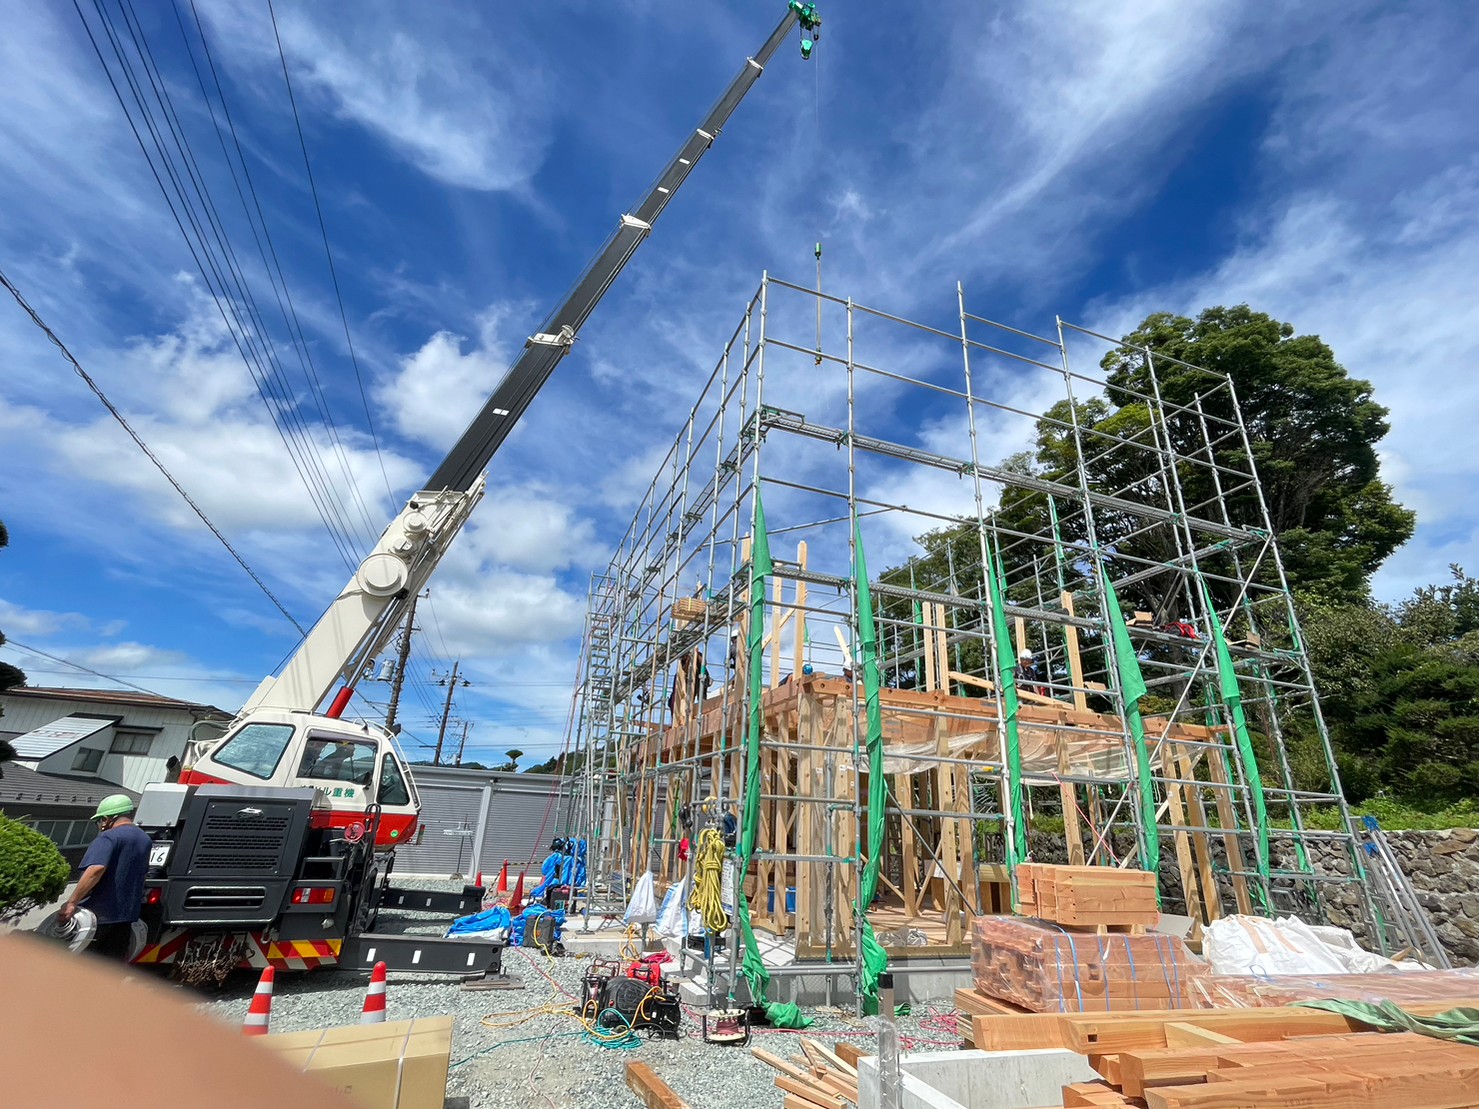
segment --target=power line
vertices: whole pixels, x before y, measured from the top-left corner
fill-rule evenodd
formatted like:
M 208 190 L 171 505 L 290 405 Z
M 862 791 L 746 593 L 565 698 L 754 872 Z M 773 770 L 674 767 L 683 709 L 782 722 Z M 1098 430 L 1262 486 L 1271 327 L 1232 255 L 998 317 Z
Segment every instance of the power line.
M 191 167 L 193 160 L 186 140 L 168 119 L 167 96 L 145 64 L 145 73 L 162 109 L 183 164 L 177 169 L 129 59 L 109 17 L 98 0 L 93 4 L 122 76 L 132 96 L 139 117 L 136 121 L 78 1 L 73 0 L 78 16 L 176 224 L 275 425 L 329 535 L 347 566 L 355 566 L 350 528 L 342 504 L 335 504 L 320 458 L 310 442 L 307 427 L 291 398 L 291 391 L 229 243 L 221 229 L 207 188 Z M 190 178 L 222 258 L 219 264 L 183 176 Z M 243 321 L 235 301 L 225 295 L 229 283 L 221 271 L 224 264 L 254 322 Z M 139 127 L 142 123 L 155 147 L 153 156 Z M 195 235 L 185 229 L 187 220 Z
M 358 386 L 370 434 L 393 512 L 395 498 L 378 441 L 359 364 L 355 352 L 348 320 L 310 159 L 291 81 L 272 0 L 267 0 L 267 6 L 273 29 L 286 89 L 293 116 L 321 234 L 333 288 L 338 305 L 348 350 Z
M 6 641 L 5 646 L 13 647 L 18 649 L 93 675 L 153 696 L 165 696 L 154 691 L 72 661 L 24 644 L 11 638 Z
M 278 610 L 290 621 L 300 634 L 306 636 L 307 632 L 284 606 L 267 585 L 185 490 L 104 393 L 60 339 L 31 306 L 4 273 L 0 270 L 0 281 L 35 324 L 60 351 L 76 372 L 143 452 Z

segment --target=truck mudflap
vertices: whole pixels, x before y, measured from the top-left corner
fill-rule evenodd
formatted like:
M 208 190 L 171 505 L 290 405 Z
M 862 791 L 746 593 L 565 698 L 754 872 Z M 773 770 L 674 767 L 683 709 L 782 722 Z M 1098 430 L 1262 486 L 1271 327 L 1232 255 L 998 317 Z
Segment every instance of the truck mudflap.
M 269 966 L 282 970 L 307 970 L 338 964 L 343 941 L 338 939 L 320 940 L 279 940 L 266 937 L 259 933 L 196 936 L 187 930 L 171 930 L 162 934 L 157 943 L 146 945 L 133 961 L 140 965 L 170 965 L 184 960 L 192 939 L 199 945 L 219 946 L 230 941 L 234 947 L 233 967 L 263 969 Z

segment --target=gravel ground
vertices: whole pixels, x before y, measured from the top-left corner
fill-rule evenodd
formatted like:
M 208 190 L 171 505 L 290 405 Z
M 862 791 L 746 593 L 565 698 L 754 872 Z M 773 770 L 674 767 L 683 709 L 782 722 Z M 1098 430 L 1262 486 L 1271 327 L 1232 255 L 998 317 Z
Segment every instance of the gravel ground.
M 466 993 L 455 979 L 392 973 L 387 987 L 387 1015 L 390 1020 L 449 1014 L 456 1018 L 448 1095 L 467 1097 L 472 1109 L 539 1105 L 628 1109 L 641 1104 L 625 1087 L 623 1067 L 628 1058 L 644 1060 L 695 1109 L 729 1109 L 734 1106 L 780 1107 L 782 1095 L 773 1085 L 775 1072 L 741 1048 L 703 1044 L 696 1010 L 685 1010 L 680 1041 L 642 1038 L 635 1050 L 614 1050 L 583 1041 L 581 1025 L 570 1017 L 539 1012 L 543 1007 L 568 1008 L 575 1003 L 588 959 L 568 956 L 552 959 L 529 949 L 509 949 L 504 956 L 504 972 L 524 983 L 521 989 Z M 278 975 L 270 1026 L 275 1033 L 357 1023 L 367 980 L 361 975 L 324 972 Z M 937 1012 L 899 1018 L 904 1045 L 926 1050 L 958 1046 L 952 1019 Z M 255 982 L 255 975 L 239 971 L 212 1000 L 201 1002 L 202 1011 L 235 1027 L 242 1023 Z M 838 1039 L 870 1041 L 867 1025 L 848 1013 L 807 1010 L 816 1022 L 804 1033 L 829 1044 Z M 386 913 L 378 926 L 383 930 L 440 935 L 446 919 L 414 914 Z M 796 1034 L 758 1028 L 751 1042 L 783 1057 L 801 1053 Z M 415 883 L 430 888 L 455 888 L 449 883 Z

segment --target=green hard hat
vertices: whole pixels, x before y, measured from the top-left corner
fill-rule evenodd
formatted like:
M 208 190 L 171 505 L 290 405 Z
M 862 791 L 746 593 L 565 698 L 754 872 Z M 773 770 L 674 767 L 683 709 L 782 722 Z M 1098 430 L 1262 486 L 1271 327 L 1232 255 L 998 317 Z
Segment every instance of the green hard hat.
M 131 813 L 135 808 L 135 802 L 125 794 L 114 794 L 106 797 L 101 801 L 91 819 L 96 820 L 106 817 L 115 816 Z

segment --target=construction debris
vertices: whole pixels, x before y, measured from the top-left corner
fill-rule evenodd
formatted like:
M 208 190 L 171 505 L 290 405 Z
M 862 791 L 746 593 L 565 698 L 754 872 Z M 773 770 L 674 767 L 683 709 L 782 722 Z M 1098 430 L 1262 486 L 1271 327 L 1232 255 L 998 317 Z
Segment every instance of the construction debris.
M 855 1046 L 839 1042 L 834 1052 L 813 1039 L 801 1038 L 800 1042 L 804 1055 L 787 1060 L 757 1047 L 751 1049 L 752 1056 L 780 1071 L 775 1080 L 776 1088 L 783 1091 L 783 1109 L 842 1109 L 847 1104 L 857 1105 L 859 1100 L 856 1061 L 862 1054 Z

